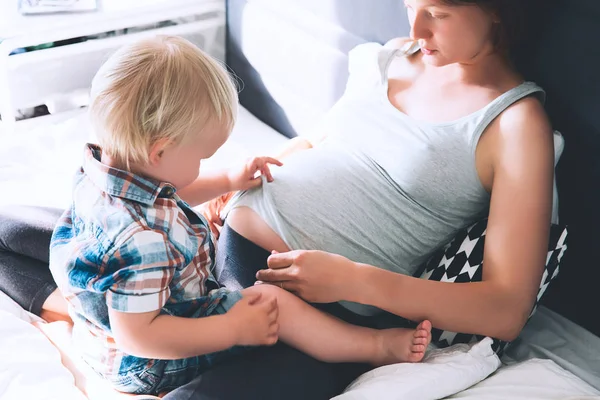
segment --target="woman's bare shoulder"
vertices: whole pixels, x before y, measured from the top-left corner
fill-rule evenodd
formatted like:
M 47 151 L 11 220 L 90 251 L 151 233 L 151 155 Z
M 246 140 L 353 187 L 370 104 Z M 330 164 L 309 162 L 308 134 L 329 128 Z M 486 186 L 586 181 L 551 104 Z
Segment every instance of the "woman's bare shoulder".
M 501 113 L 490 125 L 481 139 L 478 148 L 478 152 L 484 164 L 490 167 L 489 174 L 482 174 L 482 183 L 492 193 L 492 187 L 496 186 L 497 180 L 492 178 L 496 175 L 492 171 L 500 168 L 513 170 L 516 175 L 523 175 L 522 171 L 535 169 L 535 165 L 546 165 L 546 160 L 553 157 L 553 131 L 551 124 L 542 104 L 536 97 L 529 96 L 514 103 Z M 549 172 L 552 167 L 552 164 L 548 164 Z
M 552 137 L 552 128 L 547 114 L 542 104 L 539 99 L 533 96 L 528 96 L 516 102 L 507 108 L 498 118 L 498 128 L 500 135 L 506 139 L 515 140 L 546 140 L 548 136 Z

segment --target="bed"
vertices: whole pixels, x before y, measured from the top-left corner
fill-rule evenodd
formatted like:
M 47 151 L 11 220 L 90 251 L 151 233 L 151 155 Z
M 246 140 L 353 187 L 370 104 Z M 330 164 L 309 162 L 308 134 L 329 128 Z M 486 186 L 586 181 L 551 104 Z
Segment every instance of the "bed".
M 557 169 L 562 221 L 570 225 L 569 253 L 562 266 L 558 280 L 552 285 L 547 296 L 518 339 L 499 361 L 483 351 L 479 358 L 477 345 L 461 346 L 446 351 L 432 348 L 427 362 L 417 366 L 379 368 L 362 376 L 335 399 L 341 400 L 454 398 L 467 399 L 574 399 L 600 398 L 600 319 L 592 307 L 599 302 L 596 286 L 600 278 L 600 271 L 595 264 L 595 239 L 600 237 L 600 217 L 595 207 L 599 202 L 600 161 L 595 156 L 600 146 L 600 121 L 596 115 L 600 105 L 600 78 L 595 75 L 600 69 L 600 55 L 580 40 L 598 36 L 596 22 L 600 16 L 600 3 L 596 0 L 556 0 L 534 8 L 541 22 L 531 26 L 531 37 L 518 52 L 518 62 L 526 76 L 548 89 L 547 107 L 554 125 L 566 138 L 566 147 Z M 407 35 L 408 27 L 401 0 L 228 0 L 227 62 L 241 82 L 241 113 L 232 138 L 206 165 L 217 168 L 245 155 L 274 153 L 289 137 L 311 134 L 311 128 L 342 94 L 347 76 L 347 54 L 356 45 L 369 41 L 384 42 L 393 37 Z M 13 195 L 0 197 L 0 204 L 15 203 L 61 207 L 68 205 L 68 189 L 72 172 L 79 162 L 81 145 L 88 140 L 85 113 L 79 111 L 49 118 L 42 124 L 22 125 L 23 133 L 7 140 L 0 149 L 0 189 Z M 83 399 L 75 374 L 45 335 L 30 326 L 37 321 L 0 293 L 0 354 L 4 360 L 21 360 L 0 366 L 0 399 Z M 206 398 L 194 392 L 192 383 L 165 396 L 166 400 L 198 400 Z M 89 388 L 88 397 L 109 400 L 119 396 L 100 387 Z M 483 372 L 473 373 L 473 357 L 478 357 Z

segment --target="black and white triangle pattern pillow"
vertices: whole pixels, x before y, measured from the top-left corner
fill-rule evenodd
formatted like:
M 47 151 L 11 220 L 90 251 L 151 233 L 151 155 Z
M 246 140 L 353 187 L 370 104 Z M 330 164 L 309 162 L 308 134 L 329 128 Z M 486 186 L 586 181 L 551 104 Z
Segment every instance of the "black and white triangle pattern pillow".
M 420 270 L 419 277 L 425 279 L 446 282 L 463 283 L 481 281 L 483 268 L 483 251 L 488 220 L 487 218 L 477 222 L 471 226 L 457 234 L 451 242 L 433 255 Z M 552 280 L 558 275 L 560 263 L 567 249 L 567 240 L 568 232 L 566 226 L 553 224 L 551 228 L 548 253 L 545 268 L 538 292 L 537 299 L 529 317 L 533 314 Z M 482 340 L 484 336 L 445 331 L 434 328 L 432 332 L 432 342 L 439 347 L 446 347 L 458 343 L 467 343 Z M 508 343 L 494 339 L 494 351 L 501 354 Z

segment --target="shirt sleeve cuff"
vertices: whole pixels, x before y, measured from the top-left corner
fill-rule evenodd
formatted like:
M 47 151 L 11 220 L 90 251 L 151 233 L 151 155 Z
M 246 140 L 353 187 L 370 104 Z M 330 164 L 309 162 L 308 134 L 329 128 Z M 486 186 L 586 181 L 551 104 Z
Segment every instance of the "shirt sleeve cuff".
M 162 309 L 170 296 L 170 290 L 168 287 L 160 292 L 140 295 L 128 294 L 123 294 L 109 290 L 107 291 L 106 300 L 108 306 L 117 311 L 125 313 L 141 313 L 150 312 Z

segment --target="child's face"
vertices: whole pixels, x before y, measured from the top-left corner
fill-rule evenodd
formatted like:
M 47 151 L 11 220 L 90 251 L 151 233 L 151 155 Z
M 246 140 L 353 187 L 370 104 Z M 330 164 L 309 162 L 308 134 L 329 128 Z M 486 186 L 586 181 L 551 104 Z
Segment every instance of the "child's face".
M 178 145 L 168 145 L 162 149 L 157 161 L 153 166 L 153 174 L 156 178 L 169 183 L 180 189 L 192 183 L 199 175 L 201 160 L 209 158 L 225 143 L 230 133 L 228 129 L 213 123 L 212 127 L 208 125 L 202 134 L 198 134 L 192 139 Z

